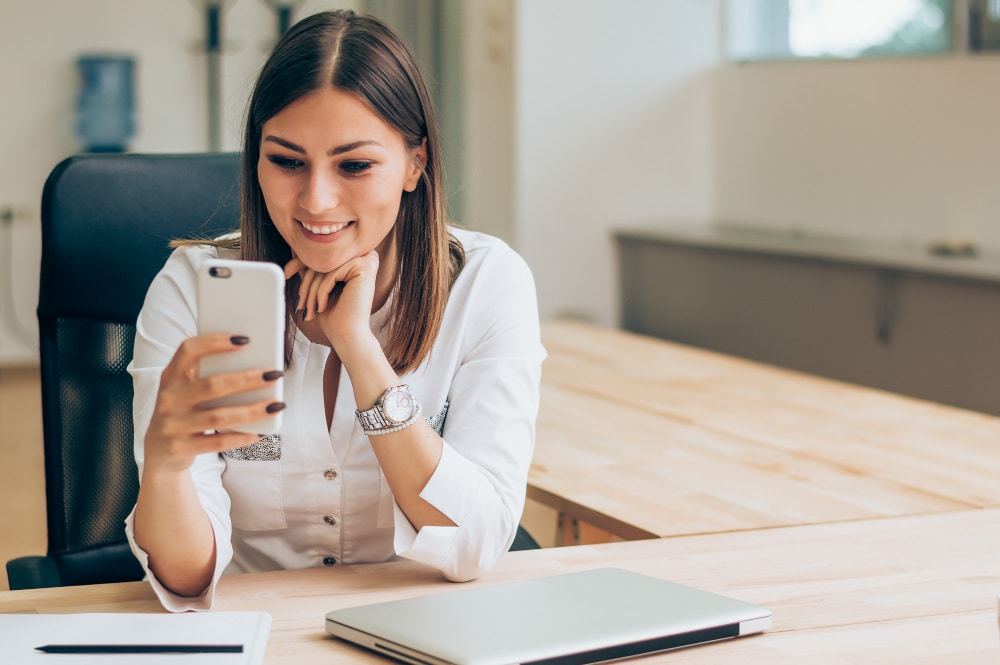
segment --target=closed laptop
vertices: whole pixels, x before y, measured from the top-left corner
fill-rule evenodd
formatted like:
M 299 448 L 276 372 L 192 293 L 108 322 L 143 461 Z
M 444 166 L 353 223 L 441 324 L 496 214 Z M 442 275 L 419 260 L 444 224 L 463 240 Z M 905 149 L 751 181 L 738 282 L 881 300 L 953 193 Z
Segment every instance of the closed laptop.
M 603 568 L 518 582 L 446 592 L 439 594 L 330 611 L 326 616 L 326 629 L 330 634 L 408 663 L 444 665 L 507 665 L 522 663 L 571 665 L 611 660 L 758 633 L 771 626 L 771 611 L 753 604 L 617 568 Z

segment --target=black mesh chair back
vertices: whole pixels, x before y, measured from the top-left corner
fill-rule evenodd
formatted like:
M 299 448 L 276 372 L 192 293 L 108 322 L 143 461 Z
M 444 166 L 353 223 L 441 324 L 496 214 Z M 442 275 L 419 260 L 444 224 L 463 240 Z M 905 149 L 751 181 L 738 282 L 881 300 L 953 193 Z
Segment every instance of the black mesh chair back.
M 24 557 L 7 563 L 11 589 L 141 580 L 141 569 L 124 540 L 123 521 L 134 503 L 139 485 L 133 456 L 132 381 L 126 370 L 132 354 L 136 320 L 148 286 L 169 255 L 168 241 L 179 238 L 215 237 L 238 228 L 240 164 L 237 154 L 180 154 L 174 155 L 107 154 L 74 156 L 56 166 L 45 184 L 42 202 L 42 249 L 38 312 L 48 536 L 47 556 Z

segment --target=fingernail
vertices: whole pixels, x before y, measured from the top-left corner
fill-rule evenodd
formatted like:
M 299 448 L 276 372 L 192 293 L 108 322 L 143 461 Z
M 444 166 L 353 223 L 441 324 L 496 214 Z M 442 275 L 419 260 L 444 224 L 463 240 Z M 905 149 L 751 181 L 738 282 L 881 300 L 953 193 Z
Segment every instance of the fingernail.
M 271 414 L 276 413 L 286 408 L 286 404 L 283 402 L 273 402 L 266 407 L 267 413 Z
M 284 374 L 284 372 L 279 370 L 274 370 L 263 373 L 263 379 L 266 381 L 272 381 L 282 377 Z
M 233 336 L 229 339 L 233 345 L 245 345 L 249 343 L 250 339 L 245 336 L 237 335 L 239 336 Z

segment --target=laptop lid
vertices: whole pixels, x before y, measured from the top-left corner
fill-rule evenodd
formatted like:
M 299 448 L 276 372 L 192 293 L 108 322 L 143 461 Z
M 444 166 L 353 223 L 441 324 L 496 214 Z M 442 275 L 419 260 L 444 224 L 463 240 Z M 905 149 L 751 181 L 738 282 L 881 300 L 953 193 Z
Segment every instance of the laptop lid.
M 764 607 L 616 568 L 603 568 L 536 579 L 336 610 L 326 614 L 326 629 L 330 634 L 403 661 L 420 665 L 506 665 L 524 663 L 568 665 L 599 662 L 741 636 L 765 630 L 771 626 L 771 612 Z

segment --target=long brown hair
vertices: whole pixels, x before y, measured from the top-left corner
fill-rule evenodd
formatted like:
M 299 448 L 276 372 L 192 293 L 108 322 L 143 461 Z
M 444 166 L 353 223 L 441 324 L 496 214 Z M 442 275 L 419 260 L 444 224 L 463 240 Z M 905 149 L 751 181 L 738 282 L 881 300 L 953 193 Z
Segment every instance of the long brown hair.
M 426 142 L 427 162 L 414 192 L 403 192 L 395 229 L 398 250 L 397 285 L 389 316 L 386 356 L 396 372 L 412 371 L 427 357 L 440 328 L 450 289 L 465 260 L 463 248 L 447 229 L 439 132 L 430 95 L 411 53 L 392 30 L 376 18 L 343 10 L 314 14 L 297 23 L 284 34 L 265 63 L 256 82 L 247 109 L 242 155 L 241 233 L 237 242 L 243 259 L 273 262 L 283 266 L 291 257 L 290 248 L 278 232 L 267 211 L 257 173 L 263 124 L 297 99 L 328 86 L 354 94 L 400 134 L 411 150 Z M 290 360 L 295 286 L 290 282 L 287 288 L 286 362 Z

